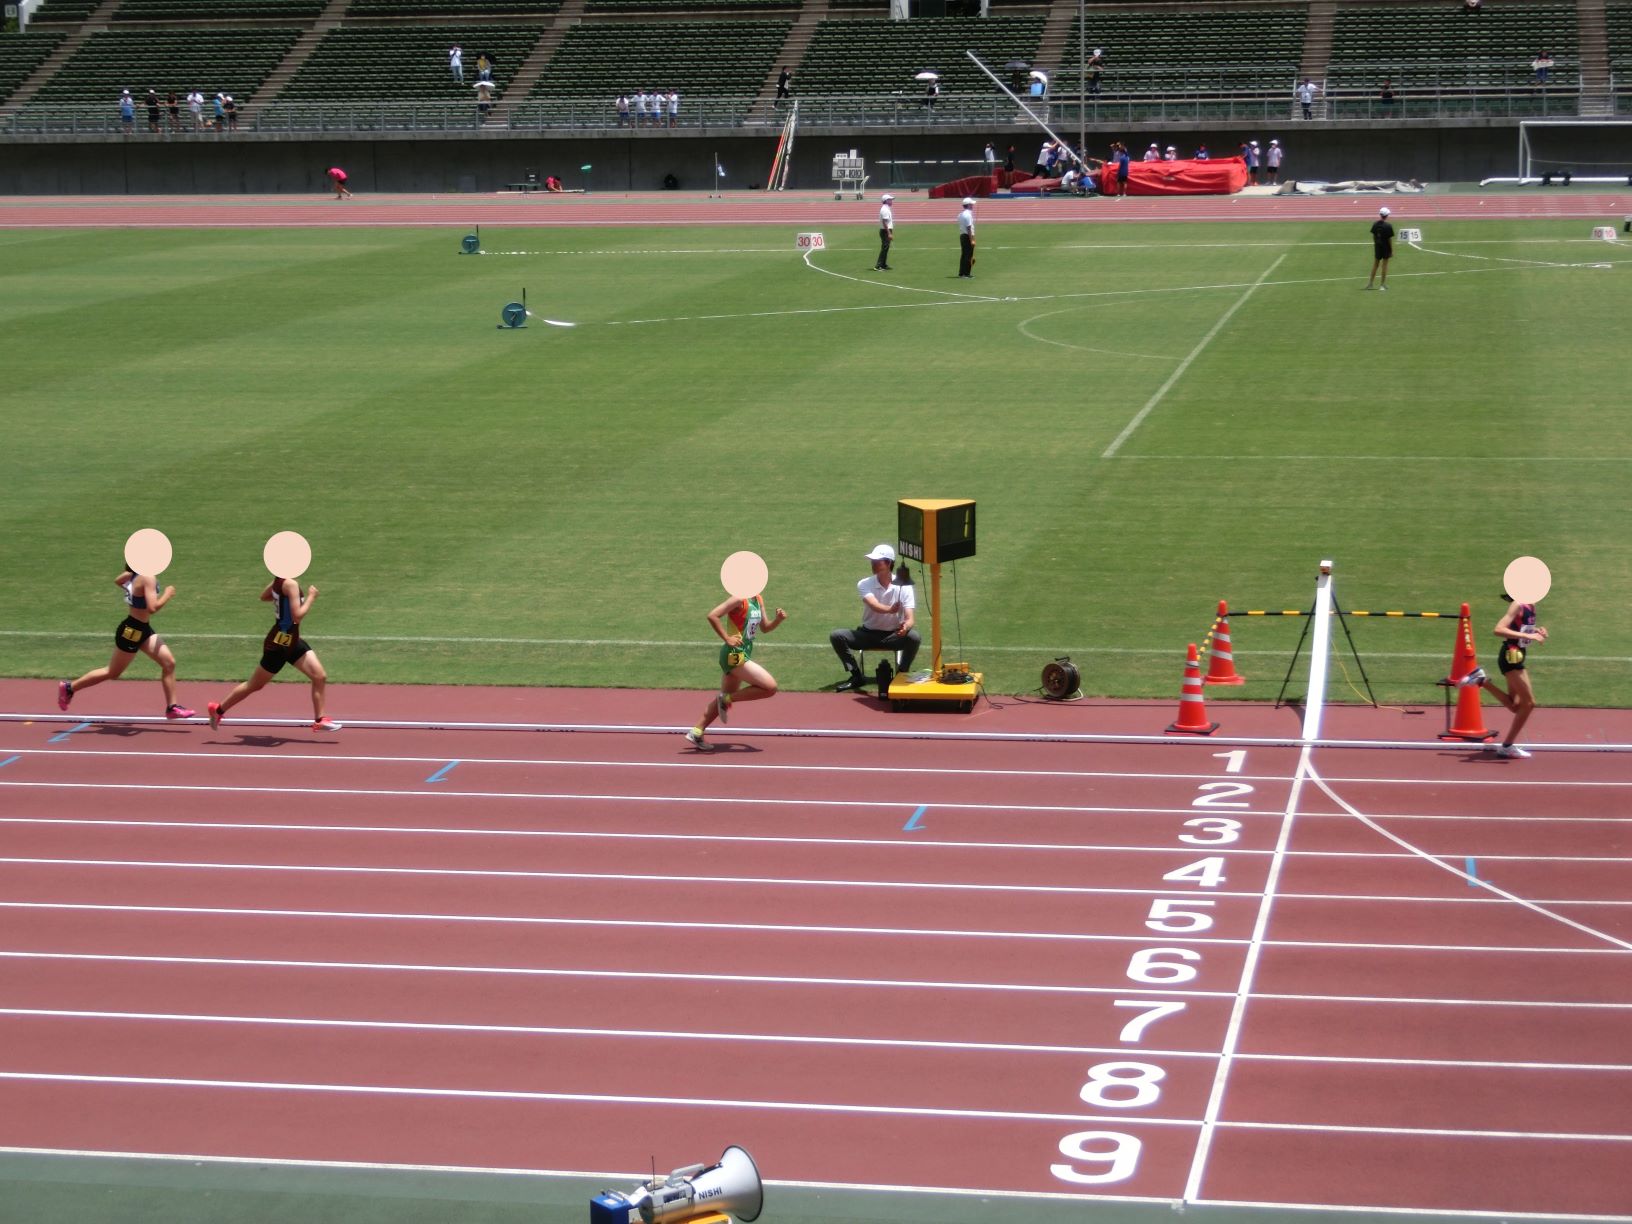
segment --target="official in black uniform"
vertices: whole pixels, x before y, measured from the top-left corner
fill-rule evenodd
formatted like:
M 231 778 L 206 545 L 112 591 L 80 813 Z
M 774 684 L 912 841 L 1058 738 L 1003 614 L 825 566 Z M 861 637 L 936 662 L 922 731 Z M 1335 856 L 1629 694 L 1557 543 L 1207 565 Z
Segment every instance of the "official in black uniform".
M 1380 272 L 1379 291 L 1386 291 L 1386 282 L 1388 267 L 1393 251 L 1394 228 L 1388 219 L 1390 215 L 1390 209 L 1385 206 L 1379 209 L 1379 218 L 1371 227 L 1374 244 L 1374 264 L 1365 289 L 1371 289 Z

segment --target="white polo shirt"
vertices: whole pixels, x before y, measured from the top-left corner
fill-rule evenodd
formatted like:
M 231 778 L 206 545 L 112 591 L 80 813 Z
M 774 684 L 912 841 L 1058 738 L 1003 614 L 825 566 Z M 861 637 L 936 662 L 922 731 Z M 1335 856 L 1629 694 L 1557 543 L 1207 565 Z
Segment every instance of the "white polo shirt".
M 973 237 L 975 232 L 975 222 L 973 208 L 965 207 L 959 212 L 958 219 L 960 234 L 966 234 Z
M 857 583 L 858 595 L 862 597 L 870 596 L 893 611 L 886 613 L 879 613 L 864 603 L 863 627 L 886 632 L 893 632 L 899 629 L 904 619 L 903 613 L 896 609 L 916 609 L 914 588 L 893 582 L 887 588 L 881 585 L 876 576 L 870 575 Z
M 879 215 L 880 227 L 893 231 L 893 210 L 887 202 L 880 206 Z

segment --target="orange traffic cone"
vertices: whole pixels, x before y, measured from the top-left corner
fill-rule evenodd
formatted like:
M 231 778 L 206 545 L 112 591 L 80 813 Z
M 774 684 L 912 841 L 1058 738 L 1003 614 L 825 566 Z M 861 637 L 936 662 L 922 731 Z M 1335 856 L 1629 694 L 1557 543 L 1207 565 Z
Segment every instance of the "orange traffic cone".
M 1188 645 L 1188 653 L 1183 680 L 1178 719 L 1167 727 L 1167 733 L 1208 735 L 1217 730 L 1220 724 L 1208 722 L 1203 695 L 1203 685 L 1199 664 L 1199 653 L 1194 643 Z
M 1205 684 L 1240 685 L 1245 683 L 1245 678 L 1236 672 L 1234 664 L 1226 601 L 1220 600 L 1218 607 L 1218 612 L 1211 638 L 1211 648 L 1208 672 L 1204 680 Z
M 1495 738 L 1497 733 L 1486 729 L 1483 722 L 1479 688 L 1475 686 L 1459 686 L 1460 680 L 1478 667 L 1471 629 L 1469 604 L 1462 603 L 1452 666 L 1447 683 L 1458 686 L 1455 716 L 1451 726 L 1439 735 L 1439 739 L 1472 742 L 1484 742 Z

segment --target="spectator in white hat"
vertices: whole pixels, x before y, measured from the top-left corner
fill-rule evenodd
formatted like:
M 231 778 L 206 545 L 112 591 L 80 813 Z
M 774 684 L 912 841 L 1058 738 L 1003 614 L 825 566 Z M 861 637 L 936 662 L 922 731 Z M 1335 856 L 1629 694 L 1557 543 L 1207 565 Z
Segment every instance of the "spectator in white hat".
M 967 197 L 962 200 L 962 208 L 958 216 L 960 244 L 960 260 L 958 276 L 962 278 L 972 278 L 972 265 L 975 260 L 975 235 L 974 198 Z
M 1276 184 L 1283 159 L 1283 150 L 1279 143 L 1278 139 L 1272 139 L 1266 154 L 1266 181 L 1270 184 Z
M 874 270 L 892 270 L 888 262 L 889 251 L 893 240 L 894 219 L 892 206 L 895 199 L 894 194 L 885 193 L 881 198 L 879 214 L 879 232 L 881 247 Z
M 909 672 L 920 645 L 920 636 L 915 630 L 915 596 L 913 586 L 899 582 L 891 571 L 897 556 L 892 546 L 880 543 L 866 555 L 873 569 L 871 575 L 856 584 L 864 609 L 862 624 L 853 630 L 835 629 L 830 635 L 830 642 L 847 672 L 847 679 L 838 685 L 838 691 L 861 690 L 867 682 L 852 650 L 891 650 L 899 652 L 899 671 Z
M 1151 142 L 1141 159 L 1146 162 L 1152 162 L 1160 160 L 1161 156 L 1159 145 L 1155 142 Z
M 1365 288 L 1370 290 L 1381 272 L 1381 282 L 1378 286 L 1379 291 L 1386 291 L 1386 281 L 1389 262 L 1392 256 L 1392 244 L 1395 231 L 1389 219 L 1392 210 L 1385 206 L 1380 208 L 1378 220 L 1370 227 L 1374 245 L 1374 262 L 1371 275 Z
M 1177 161 L 1176 147 L 1169 144 L 1166 148 L 1163 155 L 1163 160 L 1168 161 Z

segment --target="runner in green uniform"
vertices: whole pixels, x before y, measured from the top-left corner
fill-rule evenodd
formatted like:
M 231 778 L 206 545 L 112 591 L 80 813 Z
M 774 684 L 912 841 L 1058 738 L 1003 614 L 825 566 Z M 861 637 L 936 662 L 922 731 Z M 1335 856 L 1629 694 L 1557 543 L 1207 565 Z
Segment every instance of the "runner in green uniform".
M 719 666 L 722 673 L 720 692 L 709 704 L 700 722 L 686 733 L 686 737 L 694 746 L 703 747 L 706 728 L 717 719 L 728 722 L 730 706 L 738 702 L 770 698 L 777 693 L 777 682 L 764 667 L 751 659 L 758 635 L 772 631 L 786 620 L 786 612 L 779 606 L 773 618 L 767 620 L 761 597 L 756 595 L 747 599 L 729 598 L 708 614 L 709 623 L 722 641 L 719 656 Z

